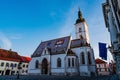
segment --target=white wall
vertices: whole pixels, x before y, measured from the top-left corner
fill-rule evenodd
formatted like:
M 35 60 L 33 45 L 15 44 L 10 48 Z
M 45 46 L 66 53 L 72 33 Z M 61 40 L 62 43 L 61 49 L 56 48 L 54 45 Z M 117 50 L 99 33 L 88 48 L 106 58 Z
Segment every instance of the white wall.
M 88 27 L 86 23 L 87 22 L 80 22 L 82 23 L 77 23 L 75 26 L 76 34 L 76 38 L 79 39 L 80 37 L 81 34 L 84 38 L 85 39 L 86 39 L 88 43 L 90 43 L 89 40 L 89 38 Z M 79 28 L 81 28 L 81 32 L 79 32 Z
M 29 63 L 28 69 L 28 73 L 40 73 L 40 69 L 38 68 L 37 70 L 35 67 L 36 60 L 38 60 L 40 64 L 40 57 L 36 57 L 32 58 L 32 59 Z
M 60 73 L 58 72 L 64 73 L 65 71 L 65 58 L 66 54 L 64 53 L 65 54 L 52 55 L 51 58 L 51 72 L 55 73 L 54 72 Z M 61 60 L 61 67 L 58 68 L 57 65 L 57 59 L 60 58 Z

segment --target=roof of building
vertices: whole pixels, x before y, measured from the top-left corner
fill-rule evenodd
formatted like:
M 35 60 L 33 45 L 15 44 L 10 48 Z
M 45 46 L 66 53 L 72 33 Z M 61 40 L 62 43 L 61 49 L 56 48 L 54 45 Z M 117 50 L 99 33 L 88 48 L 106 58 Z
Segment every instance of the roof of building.
M 96 58 L 98 59 L 95 59 L 96 64 L 99 64 L 106 63 L 108 62 L 102 59 Z
M 71 41 L 70 49 L 71 48 L 81 47 L 86 46 L 90 46 L 90 43 L 89 45 L 86 41 L 85 43 L 86 40 L 82 39 L 75 39 Z
M 36 57 L 41 56 L 42 53 L 45 48 L 48 48 L 50 52 L 51 55 L 60 54 L 62 54 L 66 52 L 68 48 L 70 41 L 70 37 L 72 36 L 66 36 L 68 37 L 64 37 L 55 39 L 42 42 L 40 44 L 35 51 L 32 56 L 32 57 Z
M 10 61 L 21 62 L 19 61 L 24 62 L 28 62 L 32 59 L 31 58 L 22 56 L 20 56 L 17 52 L 9 50 L 1 49 L 0 50 L 0 60 L 5 60 Z
M 31 59 L 30 57 L 21 56 L 21 60 L 22 62 L 26 62 L 28 63 L 32 60 Z
M 59 54 L 67 53 L 68 49 L 73 48 L 87 46 L 89 47 L 90 46 L 87 42 L 86 44 L 86 40 L 82 39 L 78 39 L 70 40 L 72 39 L 71 36 L 68 36 L 64 37 L 55 39 L 42 42 L 40 44 L 35 51 L 31 57 L 37 57 L 41 56 L 42 53 L 45 49 L 46 48 L 50 55 L 54 55 Z
M 82 16 L 82 13 L 79 9 L 78 14 L 78 19 L 77 19 L 75 24 L 82 22 L 85 22 L 85 20 Z

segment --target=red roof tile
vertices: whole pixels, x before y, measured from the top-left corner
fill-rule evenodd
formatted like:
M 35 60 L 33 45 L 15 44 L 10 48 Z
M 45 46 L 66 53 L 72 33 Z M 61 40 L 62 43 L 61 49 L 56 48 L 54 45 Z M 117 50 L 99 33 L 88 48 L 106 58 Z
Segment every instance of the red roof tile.
M 31 58 L 23 56 L 18 55 L 18 53 L 10 50 L 0 49 L 0 60 L 5 60 L 10 61 L 21 62 L 19 61 L 26 62 L 30 62 Z
M 22 63 L 23 62 L 28 62 L 29 63 L 31 59 L 30 57 L 21 56 Z
M 95 60 L 96 64 L 107 63 L 107 62 L 101 59 L 98 58 Z

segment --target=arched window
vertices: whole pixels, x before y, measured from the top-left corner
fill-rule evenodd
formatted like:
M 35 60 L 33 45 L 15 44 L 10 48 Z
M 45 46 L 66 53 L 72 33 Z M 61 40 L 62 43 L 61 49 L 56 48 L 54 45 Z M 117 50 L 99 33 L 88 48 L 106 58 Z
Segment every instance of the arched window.
M 84 53 L 82 51 L 81 56 L 81 63 L 84 64 L 85 64 L 85 62 Z
M 74 58 L 72 58 L 72 67 L 74 67 Z
M 79 28 L 79 32 L 82 32 L 82 30 L 83 29 Z
M 57 60 L 57 67 L 61 67 L 61 59 L 59 57 Z
M 70 67 L 70 58 L 68 58 L 68 67 Z
M 88 52 L 88 64 L 91 64 L 92 63 L 91 60 L 90 52 Z
M 37 59 L 35 63 L 35 68 L 39 68 L 39 61 Z

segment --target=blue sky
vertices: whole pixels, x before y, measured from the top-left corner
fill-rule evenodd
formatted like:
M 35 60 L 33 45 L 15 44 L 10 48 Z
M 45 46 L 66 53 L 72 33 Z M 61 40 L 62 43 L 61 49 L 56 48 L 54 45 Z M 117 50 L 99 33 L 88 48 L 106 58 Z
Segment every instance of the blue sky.
M 102 5 L 100 5 L 106 1 L 104 0 L 92 0 L 94 1 L 88 0 L 0 0 L 0 47 L 6 49 L 10 49 L 10 47 L 13 51 L 17 51 L 20 55 L 30 56 L 33 53 L 40 43 L 42 41 L 44 41 L 52 39 L 70 35 L 71 34 L 75 39 L 75 32 L 74 25 L 75 21 L 77 18 L 77 13 L 79 6 L 81 10 L 84 18 L 85 18 L 88 25 L 89 31 L 90 41 L 93 48 L 94 48 L 95 55 L 97 58 L 99 53 L 98 50 L 98 42 L 104 42 L 109 44 L 110 42 L 109 38 L 109 34 L 106 27 L 105 26 L 102 11 Z

